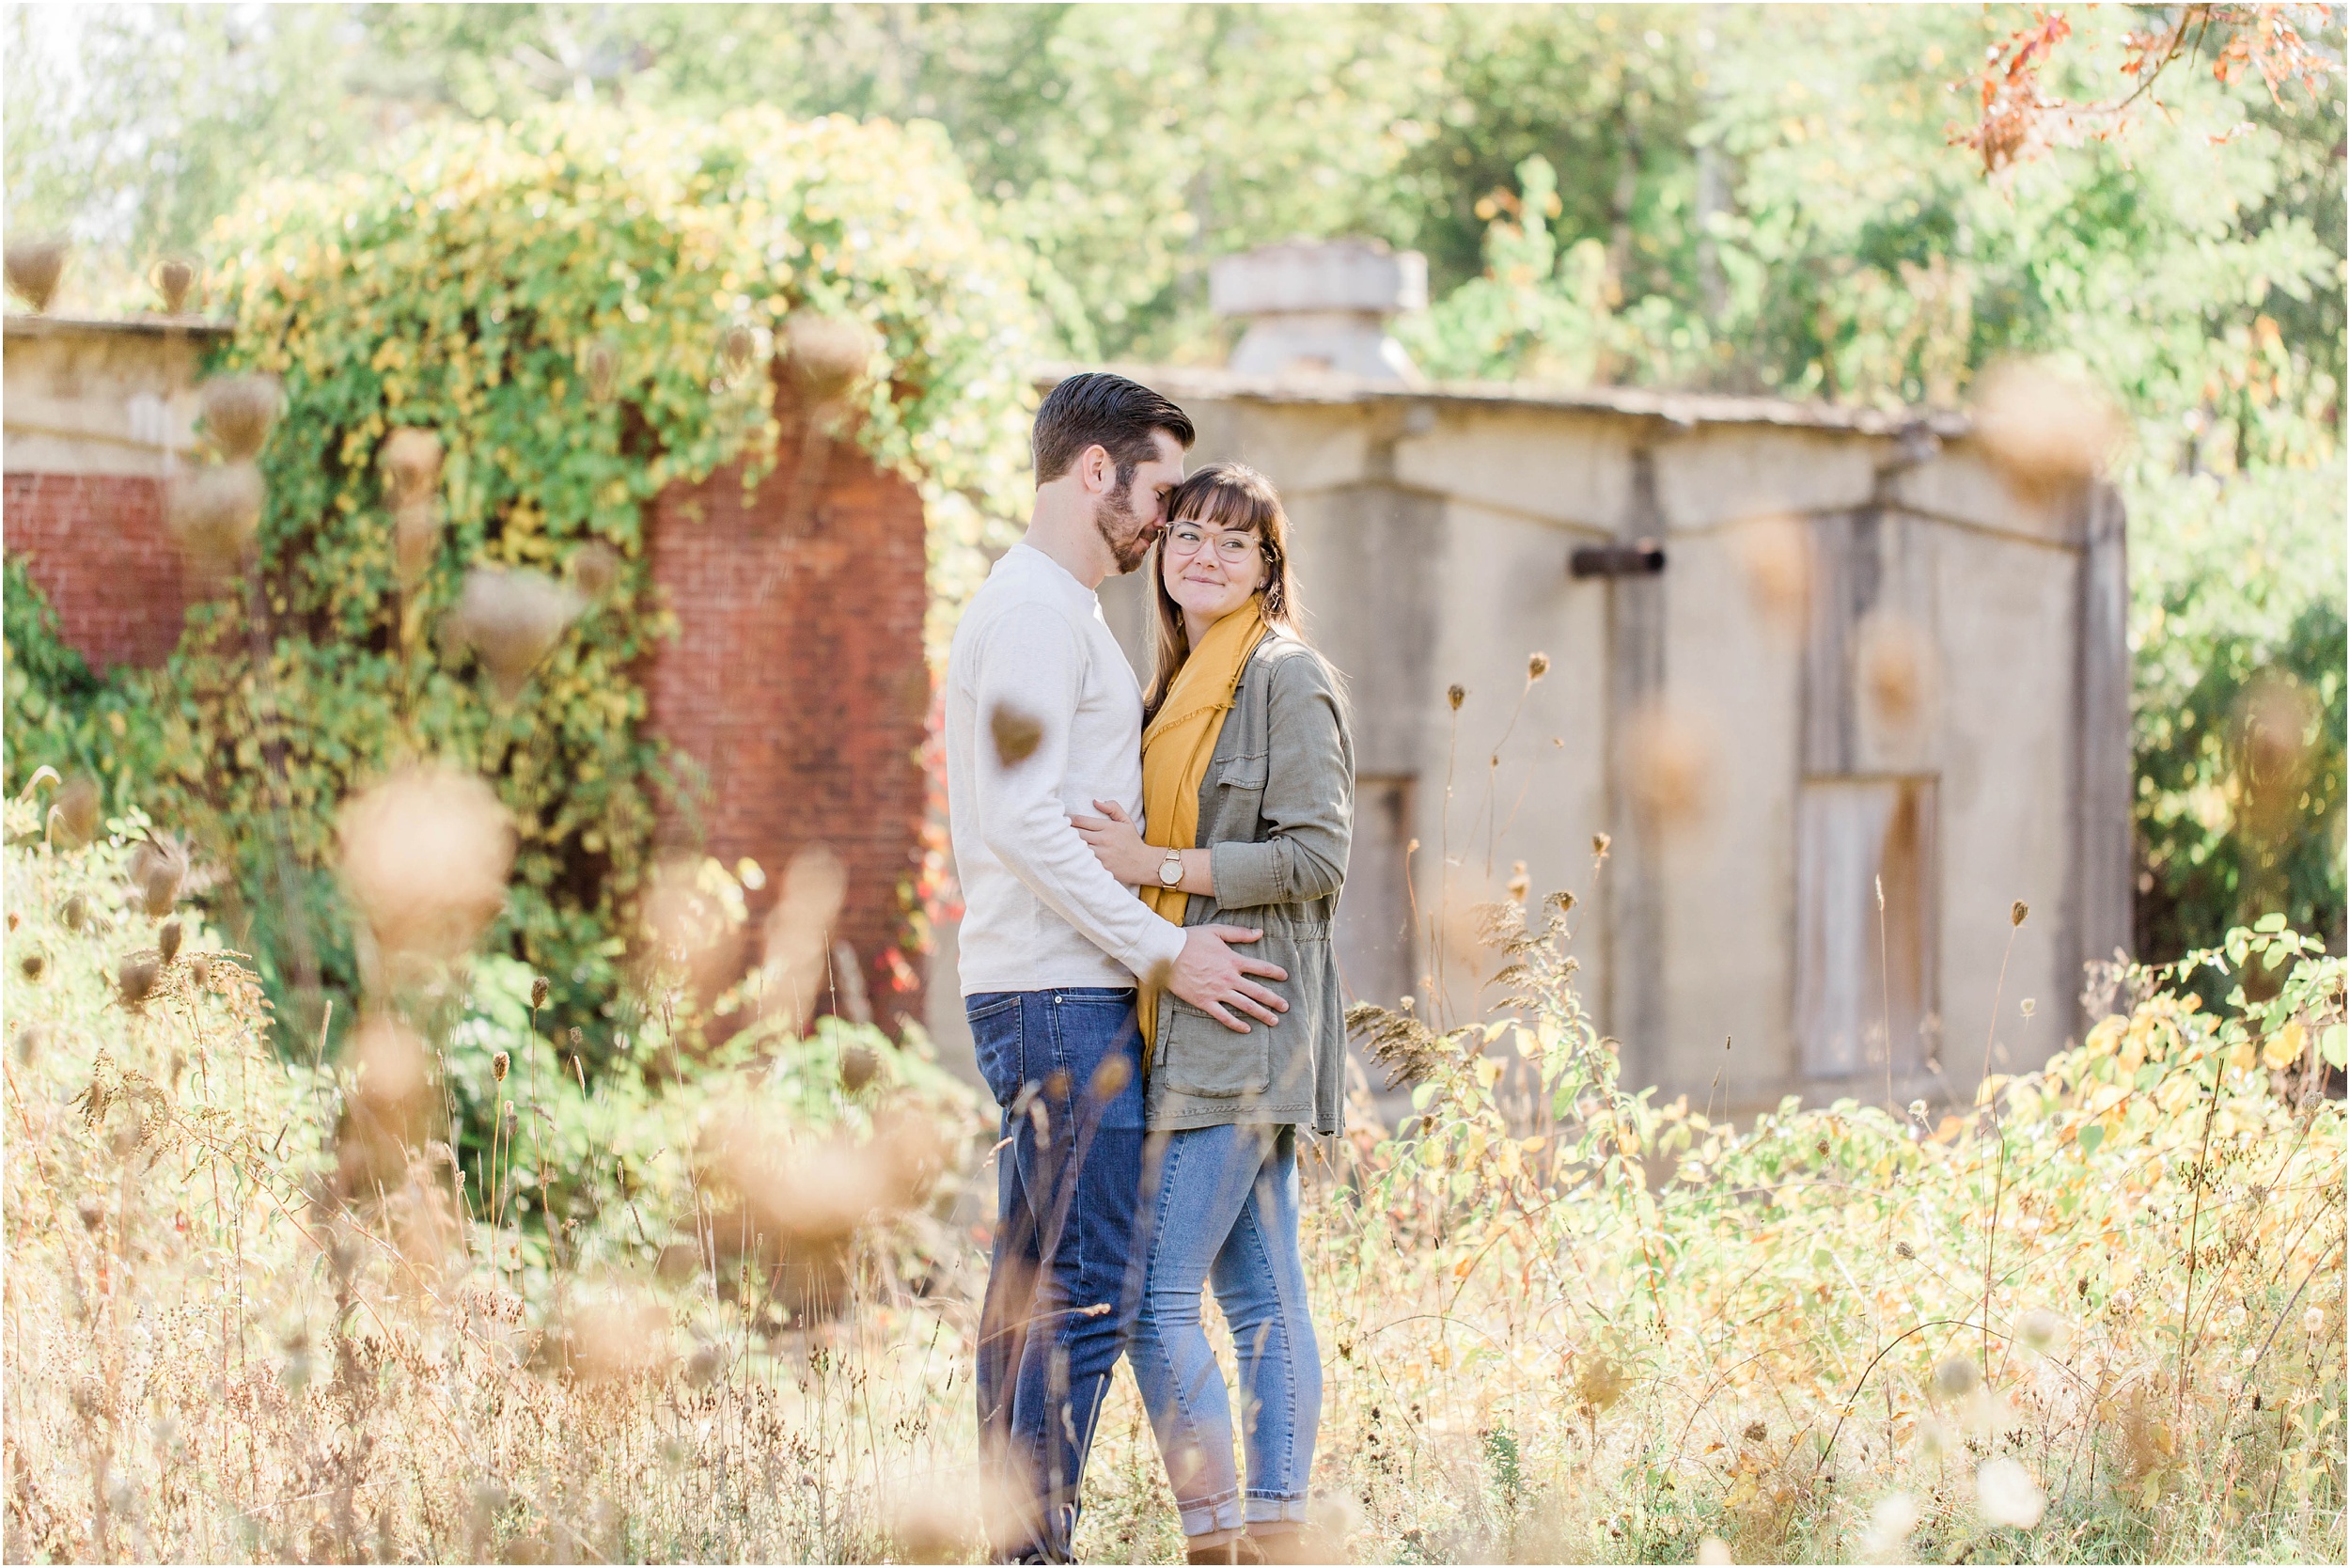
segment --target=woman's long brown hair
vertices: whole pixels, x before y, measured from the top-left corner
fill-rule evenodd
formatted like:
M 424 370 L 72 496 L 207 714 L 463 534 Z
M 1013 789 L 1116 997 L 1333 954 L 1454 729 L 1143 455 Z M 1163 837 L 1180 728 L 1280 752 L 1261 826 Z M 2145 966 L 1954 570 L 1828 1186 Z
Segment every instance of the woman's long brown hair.
M 1168 494 L 1167 506 L 1169 531 L 1177 522 L 1190 522 L 1258 535 L 1268 571 L 1258 591 L 1261 613 L 1268 625 L 1302 641 L 1301 610 L 1291 559 L 1288 520 L 1274 484 L 1261 473 L 1239 463 L 1224 462 L 1202 466 Z M 1164 572 L 1165 533 L 1150 553 L 1149 568 L 1156 609 L 1153 673 L 1145 704 L 1146 723 L 1154 716 L 1191 650 L 1181 609 L 1167 589 Z

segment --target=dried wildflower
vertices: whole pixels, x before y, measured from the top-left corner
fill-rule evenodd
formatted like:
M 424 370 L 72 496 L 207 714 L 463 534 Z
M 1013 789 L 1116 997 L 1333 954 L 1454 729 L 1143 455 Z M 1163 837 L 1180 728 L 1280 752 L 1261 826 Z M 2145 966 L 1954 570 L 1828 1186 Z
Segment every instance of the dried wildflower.
M 823 996 L 829 932 L 841 908 L 847 886 L 846 870 L 837 855 L 826 846 L 816 843 L 796 854 L 785 874 L 781 894 L 762 925 L 762 1005 L 782 1011 L 795 1031 L 803 1027 Z
M 468 573 L 462 595 L 447 625 L 455 644 L 478 653 L 500 699 L 510 703 L 518 697 L 533 672 L 583 607 L 578 593 L 533 569 L 477 568 Z
M 871 1048 L 861 1043 L 851 1043 L 841 1051 L 839 1062 L 839 1075 L 843 1090 L 853 1094 L 860 1091 L 873 1081 L 879 1071 L 879 1058 Z
M 1133 1079 L 1133 1066 L 1123 1055 L 1114 1054 L 1104 1058 L 1093 1073 L 1089 1088 L 1089 1095 L 1097 1102 L 1105 1103 L 1116 1098 Z
M 1465 687 L 1459 683 L 1452 683 L 1447 687 L 1446 698 L 1450 710 L 1457 713 L 1464 703 L 1466 694 Z
M 1937 659 L 1929 641 L 1910 620 L 1888 610 L 1872 613 L 1856 631 L 1856 661 L 1861 688 L 1873 716 L 1889 730 L 1911 730 L 1932 717 L 1938 687 Z
M 380 951 L 449 961 L 466 951 L 502 904 L 516 839 L 508 813 L 486 780 L 441 767 L 407 768 L 354 798 L 344 809 L 340 826 L 344 878 Z
M 102 827 L 102 796 L 97 780 L 85 773 L 67 779 L 58 789 L 49 814 L 55 839 L 68 847 L 80 847 L 97 839 Z M 68 924 L 78 926 L 77 918 Z
M 602 541 L 591 541 L 573 551 L 567 564 L 572 584 L 583 597 L 590 602 L 600 600 L 612 591 L 619 580 L 622 563 L 619 553 Z
M 1016 767 L 1034 753 L 1042 739 L 1043 728 L 1040 720 L 1007 704 L 998 704 L 990 715 L 990 728 L 999 764 L 1006 768 Z
M 785 345 L 791 372 L 806 395 L 814 402 L 826 403 L 843 395 L 868 375 L 877 345 L 873 333 L 862 321 L 803 308 L 790 313 L 784 323 Z
M 168 914 L 176 903 L 188 870 L 189 858 L 185 847 L 169 837 L 159 839 L 150 834 L 134 848 L 127 870 L 147 914 L 157 918 Z
M 182 930 L 180 923 L 175 919 L 164 922 L 158 932 L 159 953 L 162 964 L 168 965 L 174 961 L 181 945 Z
M 85 1194 L 77 1200 L 76 1207 L 77 1215 L 86 1230 L 94 1231 L 102 1226 L 105 1218 L 105 1208 L 102 1200 L 96 1194 Z
M 1936 1398 L 1946 1401 L 1960 1400 L 1974 1392 L 1980 1383 L 1980 1372 L 1975 1362 L 1963 1356 L 1952 1356 L 1944 1358 L 1935 1366 L 1932 1381 L 1933 1391 Z
M 2019 900 L 2013 902 L 2011 910 L 2011 927 L 2019 927 L 2027 920 L 2029 906 L 2024 902 Z
M 670 1314 L 655 1300 L 632 1294 L 619 1297 L 594 1296 L 573 1301 L 569 1317 L 556 1336 L 556 1349 L 564 1370 L 579 1382 L 595 1387 L 660 1373 L 672 1360 Z
M 698 1342 L 685 1361 L 684 1377 L 689 1386 L 698 1388 L 706 1387 L 722 1373 L 727 1360 L 726 1346 L 704 1341 Z
M 1761 619 L 1782 639 L 1799 636 L 1808 624 L 1815 572 L 1813 537 L 1810 526 L 1798 517 L 1777 516 L 1758 519 L 1742 530 L 1738 550 L 1749 597 Z
M 1905 1261 L 1914 1260 L 1917 1255 L 1914 1247 L 1905 1240 L 1896 1242 L 1894 1248 L 1896 1256 Z
M 1389 1089 L 1421 1081 L 1434 1073 L 1446 1058 L 1446 1037 L 1440 1037 L 1412 1012 L 1410 998 L 1404 998 L 1402 1011 L 1391 1011 L 1365 1001 L 1348 1009 L 1343 1020 L 1349 1035 L 1360 1037 L 1369 1055 L 1387 1070 Z
M 1530 877 L 1525 860 L 1513 861 L 1511 876 L 1507 884 L 1507 892 L 1510 900 L 1523 906 L 1530 893 Z
M 1747 1442 L 1759 1443 L 1765 1441 L 1767 1437 L 1767 1427 L 1765 1422 L 1758 1419 L 1749 1422 L 1743 1431 L 1741 1435 Z
M 20 972 L 28 982 L 39 982 L 45 970 L 45 955 L 36 950 L 24 954 L 20 961 Z
M 444 460 L 444 444 L 436 431 L 406 426 L 388 432 L 381 448 L 380 461 L 386 476 L 389 504 L 396 510 L 430 500 L 435 494 Z
M 2046 1497 L 2023 1466 L 2015 1460 L 2002 1457 L 1986 1460 L 1976 1472 L 1977 1505 L 1984 1519 L 1993 1526 L 2029 1529 L 2038 1524 L 2045 1508 Z
M 1608 855 L 1612 844 L 1612 837 L 1608 833 L 1601 832 L 1592 834 L 1591 846 L 1595 864 L 1605 861 Z
M 79 932 L 85 925 L 87 916 L 87 904 L 84 895 L 77 893 L 68 896 L 60 907 L 59 914 L 60 922 L 70 931 Z
M 723 374 L 729 380 L 739 377 L 750 368 L 757 348 L 757 335 L 747 322 L 737 321 L 727 325 L 720 334 L 717 349 Z
M 545 1007 L 550 990 L 550 983 L 544 975 L 535 975 L 532 980 L 530 995 L 530 1006 L 534 1011 Z
M 609 337 L 599 337 L 589 341 L 582 351 L 581 369 L 591 400 L 601 404 L 611 400 L 617 390 L 619 368 L 619 354 L 616 345 Z
M 161 298 L 165 315 L 180 315 L 185 312 L 201 274 L 198 263 L 191 258 L 175 256 L 159 259 L 152 271 L 151 279 Z
M 509 1052 L 501 1050 L 494 1053 L 492 1059 L 494 1080 L 502 1084 L 509 1074 L 510 1067 L 510 1056 Z
M 1574 1386 L 1578 1396 L 1595 1410 L 1604 1412 L 1620 1401 L 1632 1383 L 1629 1371 L 1608 1347 L 1595 1344 L 1575 1356 Z
M 205 432 L 215 448 L 232 464 L 251 460 L 259 453 L 282 410 L 282 391 L 275 377 L 256 373 L 212 376 L 198 389 Z
M 191 983 L 196 990 L 201 991 L 209 987 L 212 961 L 210 953 L 200 951 L 190 955 L 188 967 Z
M 247 460 L 187 471 L 172 484 L 167 504 L 167 522 L 180 549 L 195 560 L 217 568 L 234 567 L 257 535 L 266 497 L 266 487 L 258 466 Z
M 1537 651 L 1528 655 L 1528 679 L 1529 682 L 1541 680 L 1548 673 L 1551 667 L 1551 661 L 1546 652 Z
M 1922 1518 L 1917 1504 L 1907 1494 L 1896 1492 L 1882 1498 L 1872 1509 L 1870 1524 L 1861 1540 L 1862 1556 L 1872 1562 L 1889 1562 L 1908 1560 L 1907 1542 Z
M 2018 494 L 2038 505 L 2055 504 L 2073 496 L 2107 463 L 2120 441 L 2123 429 L 2108 403 L 2093 387 L 2044 361 L 2010 360 L 1992 366 L 1977 380 L 1971 418 L 1974 432 L 1992 463 Z
M 2063 1332 L 2064 1322 L 2058 1314 L 2045 1309 L 2034 1309 L 2025 1314 L 2018 1325 L 2018 1337 L 2028 1347 L 2036 1351 L 2046 1351 Z
M 388 1015 L 375 1014 L 363 1021 L 350 1046 L 357 1078 L 336 1131 L 337 1184 L 347 1199 L 399 1192 L 409 1181 L 410 1150 L 420 1147 L 433 1102 L 424 1042 L 414 1030 Z
M 45 1032 L 39 1025 L 28 1025 L 19 1029 L 12 1043 L 14 1057 L 20 1066 L 30 1066 L 36 1059 L 45 1040 Z
M 120 999 L 126 1007 L 137 1009 L 151 996 L 160 974 L 161 965 L 156 955 L 149 951 L 126 956 L 118 967 L 118 983 Z
M 1626 745 L 1633 804 L 1651 826 L 1662 834 L 1674 834 L 1694 828 L 1709 808 L 1712 757 L 1707 738 L 1691 717 L 1662 706 L 1651 706 L 1634 717 L 1628 728 Z
M 5 270 L 8 284 L 38 313 L 46 311 L 61 280 L 69 247 L 66 240 L 51 235 L 10 240 L 5 248 Z

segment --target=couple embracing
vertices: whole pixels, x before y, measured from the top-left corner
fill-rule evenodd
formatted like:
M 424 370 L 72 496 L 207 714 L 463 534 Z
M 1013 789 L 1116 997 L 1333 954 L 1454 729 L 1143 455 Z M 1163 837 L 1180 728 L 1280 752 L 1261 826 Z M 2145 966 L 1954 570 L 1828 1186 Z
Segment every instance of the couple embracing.
M 961 931 L 961 981 L 980 1070 L 1002 1112 L 997 1224 L 975 1370 L 983 1461 L 1016 1504 L 995 1544 L 1007 1560 L 1069 1560 L 1086 1458 L 1115 1361 L 1128 1353 L 1174 1490 L 1191 1561 L 1300 1561 L 1322 1374 L 1298 1247 L 1298 1131 L 1340 1132 L 1345 1062 L 1341 1001 L 1329 935 L 1351 841 L 1354 766 L 1346 712 L 1335 675 L 1300 635 L 1284 511 L 1264 477 L 1235 463 L 1183 471 L 1193 423 L 1157 392 L 1114 375 L 1089 372 L 1059 383 L 1038 411 L 1032 439 L 1037 500 L 1026 538 L 1000 559 L 964 614 L 950 649 L 947 729 L 952 842 L 967 910 Z M 1146 694 L 1103 618 L 1095 590 L 1107 575 L 1150 572 L 1157 649 Z M 1212 1283 L 1233 1336 L 1244 1390 L 1245 1484 L 1233 1460 L 1233 1415 L 1201 1319 L 1202 1288 Z

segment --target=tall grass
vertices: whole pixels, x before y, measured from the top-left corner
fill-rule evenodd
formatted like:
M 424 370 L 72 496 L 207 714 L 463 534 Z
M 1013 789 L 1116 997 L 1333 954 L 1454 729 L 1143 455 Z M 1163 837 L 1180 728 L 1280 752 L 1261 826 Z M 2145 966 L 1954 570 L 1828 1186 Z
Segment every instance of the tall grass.
M 992 1174 L 988 1125 L 923 1052 L 830 1023 L 757 1031 L 695 1070 L 589 1079 L 535 1027 L 519 966 L 476 959 L 466 1005 L 426 1035 L 433 1119 L 388 1162 L 368 1137 L 371 1062 L 278 1058 L 247 966 L 199 930 L 165 963 L 128 874 L 130 825 L 79 853 L 49 849 L 15 806 L 7 853 L 6 1553 L 12 1559 L 968 1560 L 983 1550 L 968 1377 Z M 2039 1072 L 1991 1080 L 1973 1107 L 1787 1105 L 1743 1128 L 1628 1089 L 1574 990 L 1571 900 L 1493 907 L 1484 933 L 1509 1001 L 1454 1030 L 1371 1009 L 1356 1022 L 1421 1077 L 1405 1127 L 1357 1126 L 1309 1155 L 1305 1242 L 1326 1368 L 1313 1525 L 1327 1551 L 1359 1560 L 1793 1559 L 2334 1560 L 2343 1531 L 2343 1117 L 2317 1065 L 2343 1028 L 2343 965 L 2286 931 L 2242 933 L 2185 966 L 2121 973 L 2116 1013 Z M 1121 1372 L 1092 1455 L 1079 1551 L 1098 1560 L 1178 1558 L 1173 1509 L 1132 1387 Z M 2185 985 L 2216 971 L 2251 980 L 2258 999 L 2205 1010 Z M 123 963 L 156 960 L 148 996 L 124 999 Z M 492 1127 L 494 1149 L 448 1138 L 462 1124 Z M 889 1164 L 908 1124 L 922 1152 Z

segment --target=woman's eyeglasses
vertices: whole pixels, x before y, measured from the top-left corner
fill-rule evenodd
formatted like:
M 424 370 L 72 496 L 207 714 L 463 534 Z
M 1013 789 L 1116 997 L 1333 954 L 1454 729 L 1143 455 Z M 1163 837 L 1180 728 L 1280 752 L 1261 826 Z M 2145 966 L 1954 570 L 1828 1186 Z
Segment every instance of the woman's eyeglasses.
M 1198 554 L 1212 537 L 1203 529 L 1192 524 L 1176 524 L 1167 532 L 1166 549 L 1169 557 L 1185 557 Z M 1225 532 L 1214 536 L 1214 549 L 1220 559 L 1228 565 L 1239 565 L 1261 546 L 1255 535 L 1236 532 Z

